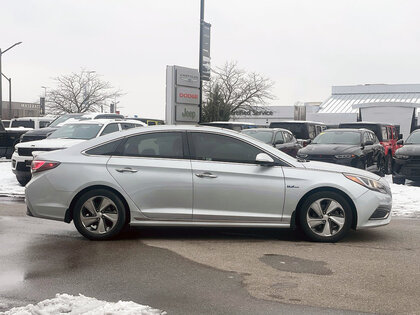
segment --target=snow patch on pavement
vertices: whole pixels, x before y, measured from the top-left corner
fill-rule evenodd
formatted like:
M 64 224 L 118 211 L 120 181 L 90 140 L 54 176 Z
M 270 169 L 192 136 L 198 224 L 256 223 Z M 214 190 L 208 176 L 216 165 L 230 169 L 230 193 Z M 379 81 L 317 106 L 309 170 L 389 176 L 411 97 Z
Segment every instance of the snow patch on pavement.
M 61 314 L 78 315 L 149 315 L 166 314 L 166 312 L 133 302 L 120 301 L 116 303 L 103 301 L 81 295 L 77 296 L 74 296 L 66 294 L 56 294 L 56 297 L 52 299 L 47 299 L 36 304 L 37 305 L 30 304 L 26 306 L 13 308 L 2 314 L 9 315 L 29 315 L 42 314 L 57 315 Z
M 24 197 L 24 188 L 18 183 L 14 173 L 12 172 L 10 160 L 0 159 L 0 196 L 15 197 Z

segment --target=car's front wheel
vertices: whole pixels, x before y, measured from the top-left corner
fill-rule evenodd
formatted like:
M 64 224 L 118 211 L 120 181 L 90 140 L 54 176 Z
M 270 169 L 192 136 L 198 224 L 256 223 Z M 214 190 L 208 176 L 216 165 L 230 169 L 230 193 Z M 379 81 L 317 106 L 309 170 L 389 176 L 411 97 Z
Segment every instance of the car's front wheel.
M 404 177 L 398 176 L 394 176 L 393 174 L 392 178 L 392 182 L 395 184 L 404 185 L 406 180 Z
M 335 242 L 343 238 L 350 229 L 353 217 L 351 207 L 345 198 L 336 192 L 328 191 L 322 191 L 310 195 L 304 202 L 300 210 L 299 217 L 300 225 L 303 231 L 308 238 L 313 241 L 324 242 Z
M 73 217 L 74 225 L 81 234 L 87 238 L 93 240 L 105 240 L 113 238 L 122 231 L 126 224 L 127 213 L 124 205 L 120 198 L 113 192 L 105 189 L 95 189 L 83 194 L 77 201 L 73 209 Z

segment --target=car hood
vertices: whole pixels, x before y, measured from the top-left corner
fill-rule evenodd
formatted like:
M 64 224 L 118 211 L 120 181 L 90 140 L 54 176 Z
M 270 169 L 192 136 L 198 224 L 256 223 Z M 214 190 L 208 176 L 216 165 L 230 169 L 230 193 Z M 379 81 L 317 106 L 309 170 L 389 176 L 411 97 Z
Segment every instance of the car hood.
M 31 128 L 17 127 L 12 127 L 14 128 L 5 128 L 6 131 L 12 131 L 10 132 L 20 131 L 27 132 L 35 129 Z
M 47 135 L 47 134 L 55 131 L 59 128 L 47 127 L 45 128 L 37 129 L 33 129 L 27 132 L 26 135 L 37 136 Z
M 420 154 L 420 145 L 416 144 L 407 144 L 402 147 L 398 149 L 396 153 L 399 154 L 404 155 L 415 156 L 419 156 Z
M 361 147 L 357 145 L 335 144 L 311 144 L 301 149 L 299 153 L 304 154 L 318 154 L 329 155 L 344 154 L 349 153 L 353 154 L 359 151 L 360 151 Z
M 61 138 L 53 139 L 47 139 L 32 141 L 20 143 L 15 146 L 18 148 L 46 148 L 63 149 L 80 143 L 85 141 L 87 140 L 79 139 L 59 139 Z
M 307 169 L 321 170 L 325 171 L 329 171 L 341 173 L 345 173 L 362 176 L 372 178 L 378 180 L 382 177 L 368 171 L 363 170 L 356 168 L 341 165 L 330 163 L 321 162 L 313 161 L 309 161 L 307 162 L 302 162 L 302 166 Z

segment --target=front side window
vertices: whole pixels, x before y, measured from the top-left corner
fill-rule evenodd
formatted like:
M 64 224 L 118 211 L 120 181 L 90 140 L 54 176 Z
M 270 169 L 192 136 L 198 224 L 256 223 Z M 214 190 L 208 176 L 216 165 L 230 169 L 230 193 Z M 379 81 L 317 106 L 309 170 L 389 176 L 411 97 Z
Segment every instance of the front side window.
M 282 132 L 277 132 L 276 137 L 275 135 L 274 143 L 277 143 L 275 142 L 279 141 L 288 142 L 284 139 L 283 134 Z
M 139 125 L 132 123 L 120 123 L 122 130 L 125 130 L 137 127 L 141 127 L 143 125 Z
M 68 124 L 63 126 L 51 134 L 48 138 L 53 138 L 76 139 L 81 139 L 86 140 L 90 139 L 95 138 L 101 129 L 104 124 Z
M 388 139 L 387 128 L 385 127 L 381 127 L 382 135 L 383 140 L 387 140 Z
M 211 161 L 236 162 L 241 163 L 251 163 L 255 164 L 256 156 L 260 153 L 264 153 L 261 150 L 243 141 L 230 137 L 221 135 L 206 133 L 192 133 L 191 137 L 193 144 L 193 150 L 192 154 L 194 159 L 200 160 Z
M 308 131 L 309 139 L 314 139 L 316 137 L 316 133 L 315 126 L 313 125 L 308 125 Z
M 108 124 L 104 129 L 101 134 L 101 136 L 118 131 L 119 131 L 119 129 L 118 124 L 114 123 L 110 124 Z
M 183 158 L 184 156 L 182 136 L 182 133 L 178 132 L 160 132 L 156 133 L 150 133 L 133 136 L 128 138 L 124 144 L 121 153 L 125 156 L 141 157 L 164 158 Z
M 39 121 L 39 128 L 44 128 L 49 126 L 49 122 L 47 121 Z

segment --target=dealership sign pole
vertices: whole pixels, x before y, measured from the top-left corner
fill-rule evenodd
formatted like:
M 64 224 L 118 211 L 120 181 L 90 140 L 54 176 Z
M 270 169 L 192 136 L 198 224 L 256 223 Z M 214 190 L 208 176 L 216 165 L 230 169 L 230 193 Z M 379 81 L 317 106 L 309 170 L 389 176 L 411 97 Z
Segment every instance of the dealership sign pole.
M 211 24 L 204 22 L 204 0 L 201 0 L 200 13 L 200 30 L 199 65 L 200 83 L 199 90 L 200 88 L 199 99 L 199 122 L 203 121 L 202 120 L 202 100 L 203 80 L 208 81 L 210 80 L 210 34 Z

